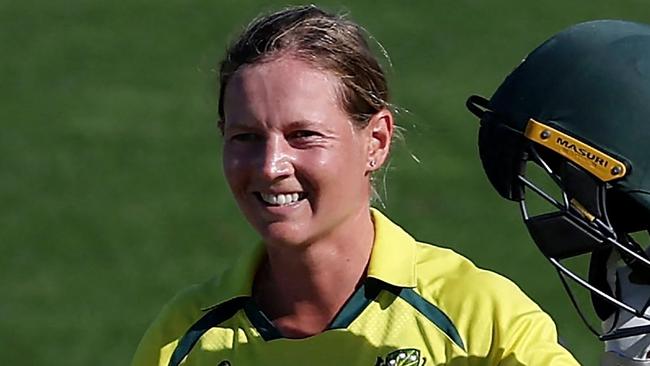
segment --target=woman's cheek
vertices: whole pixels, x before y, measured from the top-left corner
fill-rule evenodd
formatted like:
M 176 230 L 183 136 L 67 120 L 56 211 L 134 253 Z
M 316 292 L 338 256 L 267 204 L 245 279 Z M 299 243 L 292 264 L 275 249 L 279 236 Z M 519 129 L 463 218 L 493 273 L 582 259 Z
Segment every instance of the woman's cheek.
M 231 186 L 237 183 L 237 177 L 243 173 L 242 169 L 243 167 L 243 160 L 239 157 L 232 154 L 224 150 L 223 161 L 223 168 L 224 174 L 227 180 Z

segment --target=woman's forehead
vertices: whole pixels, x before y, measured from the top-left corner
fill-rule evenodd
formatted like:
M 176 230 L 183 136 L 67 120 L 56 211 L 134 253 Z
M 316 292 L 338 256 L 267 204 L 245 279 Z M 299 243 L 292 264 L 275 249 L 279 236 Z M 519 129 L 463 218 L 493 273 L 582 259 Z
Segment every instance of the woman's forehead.
M 321 88 L 326 87 L 327 91 L 334 92 L 340 83 L 339 78 L 334 73 L 323 68 L 313 63 L 288 54 L 252 64 L 244 65 L 238 69 L 233 78 L 239 79 L 240 82 L 257 84 L 261 82 L 266 82 L 279 89 L 285 88 L 306 89 L 313 89 L 317 87 Z
M 307 62 L 293 58 L 284 57 L 275 60 L 246 66 L 237 71 L 226 87 L 225 100 L 225 108 L 226 120 L 231 119 L 240 120 L 253 118 L 263 120 L 278 118 L 283 120 L 302 121 L 316 121 L 331 117 L 338 114 L 346 114 L 341 107 L 339 95 L 339 81 L 333 73 L 319 69 Z

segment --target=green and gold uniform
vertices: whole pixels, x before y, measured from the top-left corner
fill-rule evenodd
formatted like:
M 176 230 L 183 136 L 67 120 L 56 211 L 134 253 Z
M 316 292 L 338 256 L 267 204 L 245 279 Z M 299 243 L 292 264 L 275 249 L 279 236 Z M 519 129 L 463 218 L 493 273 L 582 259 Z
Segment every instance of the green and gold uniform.
M 574 358 L 558 344 L 555 326 L 551 319 L 510 281 L 494 273 L 479 269 L 466 259 L 450 250 L 415 241 L 412 237 L 374 209 L 372 213 L 375 229 L 375 239 L 367 272 L 367 277 L 323 333 L 302 339 L 288 339 L 283 337 L 251 299 L 251 290 L 254 273 L 262 255 L 259 248 L 252 254 L 246 255 L 230 269 L 214 279 L 183 291 L 170 302 L 147 331 L 136 352 L 132 366 L 190 365 L 194 366 L 333 365 L 362 366 L 433 365 L 482 365 L 521 366 L 578 365 Z

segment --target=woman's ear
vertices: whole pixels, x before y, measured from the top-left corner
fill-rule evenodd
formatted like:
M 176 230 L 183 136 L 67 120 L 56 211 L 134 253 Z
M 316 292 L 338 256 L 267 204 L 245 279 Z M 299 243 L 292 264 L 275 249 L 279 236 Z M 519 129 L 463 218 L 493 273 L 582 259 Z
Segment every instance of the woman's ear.
M 368 131 L 368 137 L 369 141 L 368 148 L 368 171 L 372 172 L 380 168 L 388 158 L 393 134 L 394 122 L 392 113 L 388 109 L 384 108 L 372 116 L 367 127 Z

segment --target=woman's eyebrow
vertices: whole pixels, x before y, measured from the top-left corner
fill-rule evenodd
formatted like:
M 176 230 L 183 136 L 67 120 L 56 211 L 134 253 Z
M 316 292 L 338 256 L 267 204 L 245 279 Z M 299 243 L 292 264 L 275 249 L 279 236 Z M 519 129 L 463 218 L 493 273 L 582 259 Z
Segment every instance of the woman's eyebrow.
M 300 119 L 302 120 L 297 120 L 289 122 L 286 126 L 289 129 L 316 129 L 320 131 L 329 132 L 333 131 L 330 124 L 319 121 L 304 119 Z
M 319 123 L 313 121 L 307 120 L 294 120 L 296 121 L 292 121 L 287 124 L 287 127 L 292 128 L 298 128 L 313 127 L 317 125 L 319 125 Z

